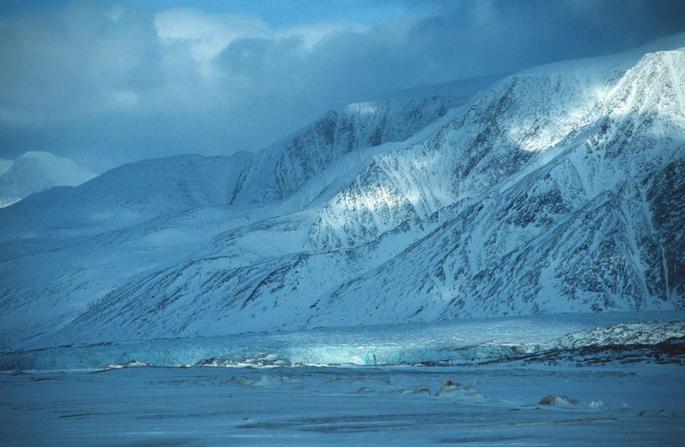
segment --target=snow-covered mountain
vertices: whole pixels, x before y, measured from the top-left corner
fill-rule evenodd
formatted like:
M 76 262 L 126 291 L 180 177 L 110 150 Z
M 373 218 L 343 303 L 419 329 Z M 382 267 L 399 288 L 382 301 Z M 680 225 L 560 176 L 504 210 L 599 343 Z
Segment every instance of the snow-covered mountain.
M 19 201 L 32 194 L 43 191 L 56 186 L 75 186 L 85 182 L 94 177 L 93 173 L 69 159 L 59 157 L 47 152 L 31 151 L 25 153 L 13 162 L 6 160 L 0 160 L 0 207 L 5 207 Z
M 400 138 L 395 116 L 386 116 L 390 110 L 401 109 L 415 129 L 447 113 L 449 107 L 467 100 L 462 96 L 457 98 L 432 96 L 427 98 L 404 98 L 366 104 L 378 108 L 378 113 L 370 113 L 361 106 L 352 105 L 340 111 L 332 111 L 312 125 L 258 153 L 241 152 L 229 157 L 207 157 L 187 155 L 131 163 L 109 171 L 76 188 L 56 188 L 37 194 L 0 211 L 0 258 L 3 274 L 0 280 L 0 306 L 5 312 L 0 317 L 0 339 L 14 340 L 60 327 L 86 310 L 88 305 L 140 274 L 183 261 L 197 251 L 213 250 L 213 237 L 221 238 L 226 230 L 241 231 L 248 223 L 263 227 L 269 219 L 285 213 L 290 215 L 287 220 L 295 219 L 302 206 L 296 203 L 289 203 L 297 194 L 285 200 L 278 200 L 282 192 L 277 182 L 259 182 L 259 178 L 276 179 L 269 170 L 284 166 L 307 138 L 320 141 L 324 151 L 335 151 L 343 158 L 369 142 L 356 134 L 376 132 L 382 140 Z M 302 203 L 321 193 L 310 185 L 298 193 Z M 274 236 L 280 245 L 289 245 L 283 254 L 304 248 L 298 241 L 284 244 L 277 232 Z M 317 134 L 327 123 L 333 126 L 334 138 L 328 140 Z M 311 163 L 299 182 L 322 171 Z M 249 253 L 239 253 L 244 262 L 248 262 L 260 248 L 251 248 Z M 258 233 L 250 233 L 247 245 L 259 238 Z M 346 128 L 351 123 L 359 129 L 354 132 Z M 265 248 L 267 255 L 274 254 L 274 248 Z
M 226 205 L 241 173 L 246 168 L 249 157 L 240 154 L 234 157 L 204 157 L 196 155 L 180 155 L 167 158 L 147 160 L 118 167 L 76 187 L 55 188 L 32 196 L 6 209 L 0 209 L 0 217 L 3 221 L 3 227 L 0 231 L 0 240 L 27 238 L 94 234 L 135 224 L 159 216 L 198 207 L 213 207 Z
M 447 113 L 449 109 L 466 99 L 461 96 L 433 96 L 423 97 L 401 97 L 349 104 L 341 110 L 333 110 L 309 126 L 263 150 L 259 151 L 253 160 L 251 169 L 246 171 L 243 183 L 229 203 L 234 205 L 273 201 L 287 198 L 300 189 L 312 178 L 328 169 L 342 157 L 349 154 L 358 158 L 363 156 L 355 153 L 360 149 L 376 148 L 384 143 L 403 141 Z
M 534 68 L 507 77 L 474 95 L 405 97 L 354 104 L 325 115 L 313 124 L 261 151 L 214 158 L 188 156 L 134 163 L 109 172 L 77 188 L 52 189 L 0 211 L 2 248 L 0 290 L 0 337 L 6 346 L 31 345 L 229 333 L 538 313 L 679 308 L 685 304 L 685 35 L 612 57 L 570 61 Z

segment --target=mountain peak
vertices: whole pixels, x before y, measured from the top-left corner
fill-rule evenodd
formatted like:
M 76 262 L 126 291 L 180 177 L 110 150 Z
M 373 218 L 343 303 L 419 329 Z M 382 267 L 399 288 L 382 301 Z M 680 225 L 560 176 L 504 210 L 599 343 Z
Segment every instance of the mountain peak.
M 25 198 L 30 195 L 57 186 L 76 186 L 89 180 L 95 176 L 92 172 L 69 159 L 58 157 L 51 153 L 42 151 L 28 151 L 15 160 L 0 177 L 0 207 L 5 207 Z

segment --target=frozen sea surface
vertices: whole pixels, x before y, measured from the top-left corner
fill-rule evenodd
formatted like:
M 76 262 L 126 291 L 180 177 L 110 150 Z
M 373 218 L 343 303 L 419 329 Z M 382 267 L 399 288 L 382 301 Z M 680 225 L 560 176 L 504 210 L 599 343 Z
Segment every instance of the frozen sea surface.
M 238 336 L 141 341 L 49 348 L 0 353 L 0 445 L 109 446 L 142 446 L 259 445 L 288 446 L 364 445 L 573 446 L 682 445 L 685 434 L 685 324 L 682 312 L 665 313 L 577 315 L 499 319 L 437 324 L 318 330 L 284 334 L 249 334 Z
M 498 446 L 620 446 L 681 445 L 685 436 L 685 386 L 682 367 L 667 365 L 644 365 L 623 367 L 555 368 L 470 367 L 466 368 L 380 368 L 376 367 L 318 368 L 124 368 L 100 372 L 0 373 L 0 438 L 5 446 L 35 445 L 78 446 L 146 446 L 255 445 L 273 446 L 378 445 L 408 446 L 441 445 Z M 538 403 L 548 395 L 562 396 L 554 406 Z

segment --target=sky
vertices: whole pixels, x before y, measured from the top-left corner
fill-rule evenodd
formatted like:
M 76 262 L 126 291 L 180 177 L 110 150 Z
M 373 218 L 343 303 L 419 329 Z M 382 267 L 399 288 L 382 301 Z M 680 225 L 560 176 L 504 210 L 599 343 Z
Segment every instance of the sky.
M 71 158 L 99 172 L 126 162 L 181 153 L 228 154 L 241 150 L 257 150 L 307 124 L 329 109 L 408 88 L 506 72 L 564 59 L 609 54 L 641 45 L 658 38 L 685 31 L 685 1 L 672 0 L 384 0 L 282 0 L 184 1 L 174 0 L 120 1 L 3 0 L 0 4 L 0 158 L 12 159 L 29 150 L 43 150 Z

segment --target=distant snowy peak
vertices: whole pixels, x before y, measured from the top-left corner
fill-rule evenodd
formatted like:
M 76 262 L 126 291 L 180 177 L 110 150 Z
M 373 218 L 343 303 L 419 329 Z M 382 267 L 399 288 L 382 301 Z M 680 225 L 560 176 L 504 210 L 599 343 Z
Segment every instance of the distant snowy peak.
M 57 186 L 76 186 L 89 180 L 95 176 L 92 172 L 69 159 L 59 157 L 47 152 L 31 151 L 26 153 L 10 164 L 0 178 L 0 207 L 8 206 L 32 194 Z
M 0 159 L 0 176 L 2 176 L 11 166 L 13 162 L 12 160 Z
M 222 156 L 179 155 L 170 157 L 133 162 L 108 171 L 75 188 L 55 189 L 34 195 L 9 208 L 0 210 L 0 219 L 4 225 L 0 229 L 0 240 L 13 237 L 24 232 L 35 234 L 54 231 L 61 231 L 75 226 L 79 235 L 91 234 L 135 224 L 154 217 L 200 207 L 224 207 L 235 192 L 240 179 L 250 162 L 249 154 L 242 152 L 230 157 Z

